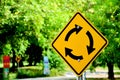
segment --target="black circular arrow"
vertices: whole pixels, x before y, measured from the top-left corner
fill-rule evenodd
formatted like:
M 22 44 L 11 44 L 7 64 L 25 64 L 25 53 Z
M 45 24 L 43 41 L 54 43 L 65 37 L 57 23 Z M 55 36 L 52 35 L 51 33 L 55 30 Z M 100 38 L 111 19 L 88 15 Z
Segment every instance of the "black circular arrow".
M 88 54 L 92 53 L 95 49 L 94 47 L 93 49 L 93 38 L 90 32 L 88 30 L 86 33 L 90 41 L 90 45 L 89 46 L 87 45 Z
M 65 41 L 69 41 L 68 40 L 70 36 L 73 32 L 76 32 L 77 35 L 79 31 L 80 33 L 80 31 L 82 28 L 82 27 L 76 24 L 75 23 L 75 28 L 71 29 L 67 34 L 65 38 Z M 67 56 L 68 55 L 73 59 L 78 60 L 82 60 L 84 58 L 81 56 L 76 56 L 71 53 L 72 49 L 66 48 L 65 49 L 65 55 Z
M 84 58 L 81 56 L 76 56 L 71 53 L 72 51 L 72 49 L 66 48 L 65 47 L 65 51 L 66 55 L 65 53 L 66 57 L 68 55 L 72 58 L 76 60 L 82 60 Z
M 75 28 L 71 29 L 67 34 L 65 38 L 65 41 L 69 41 L 68 40 L 70 36 L 73 32 L 76 32 L 77 35 L 79 31 L 80 33 L 80 31 L 82 28 L 82 27 L 76 24 L 75 23 Z
M 94 47 L 93 49 L 93 44 L 94 44 L 92 35 L 91 34 L 88 30 L 86 33 L 86 34 L 88 37 L 90 41 L 90 45 L 88 46 L 87 44 L 87 47 L 88 55 L 92 53 L 95 49 Z M 82 27 L 76 24 L 75 23 L 75 28 L 71 29 L 67 34 L 65 38 L 65 41 L 69 41 L 68 40 L 70 36 L 73 32 L 76 32 L 77 35 L 79 31 L 80 33 L 80 31 L 82 28 Z M 66 48 L 65 49 L 65 55 L 67 56 L 68 55 L 72 58 L 76 60 L 82 60 L 83 58 L 83 56 L 76 56 L 71 53 L 72 49 Z

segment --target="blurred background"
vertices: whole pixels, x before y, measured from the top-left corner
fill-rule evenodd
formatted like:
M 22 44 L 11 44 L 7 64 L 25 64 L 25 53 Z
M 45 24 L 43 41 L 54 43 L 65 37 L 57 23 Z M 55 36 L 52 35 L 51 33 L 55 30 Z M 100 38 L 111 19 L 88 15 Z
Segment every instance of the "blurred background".
M 107 38 L 109 42 L 108 46 L 104 49 L 95 61 L 86 69 L 91 71 L 89 72 L 94 72 L 97 70 L 107 70 L 107 78 L 112 79 L 116 77 L 113 75 L 118 75 L 120 74 L 119 70 L 120 66 L 120 1 L 118 0 L 0 0 L 0 77 L 2 77 L 3 73 L 3 56 L 7 55 L 11 58 L 10 59 L 9 78 L 12 80 L 12 79 L 23 78 L 29 78 L 49 76 L 62 76 L 68 72 L 72 72 L 72 71 L 56 52 L 52 47 L 51 44 L 52 42 L 59 33 L 65 26 L 76 12 L 81 12 L 99 31 Z M 44 56 L 47 56 L 49 61 L 48 62 L 48 69 L 51 71 L 47 75 L 43 73 L 44 69 Z M 116 69 L 119 72 L 115 72 Z

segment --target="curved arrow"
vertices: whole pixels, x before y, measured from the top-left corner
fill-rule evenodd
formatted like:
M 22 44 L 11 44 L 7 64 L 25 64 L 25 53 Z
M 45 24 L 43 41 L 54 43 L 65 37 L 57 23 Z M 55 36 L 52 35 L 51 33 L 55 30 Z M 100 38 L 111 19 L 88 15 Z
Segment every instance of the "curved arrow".
M 67 34 L 65 38 L 65 42 L 66 40 L 67 42 L 70 36 L 73 32 L 76 32 L 77 35 L 78 33 L 82 28 L 81 26 L 75 24 L 75 28 L 71 29 Z
M 81 56 L 76 56 L 71 53 L 72 49 L 66 48 L 65 47 L 65 51 L 66 57 L 68 55 L 72 58 L 76 60 L 82 60 L 84 58 Z
M 93 38 L 90 32 L 88 30 L 86 33 L 90 41 L 90 45 L 88 47 L 87 45 L 88 54 L 92 53 L 95 49 L 94 47 L 93 49 Z

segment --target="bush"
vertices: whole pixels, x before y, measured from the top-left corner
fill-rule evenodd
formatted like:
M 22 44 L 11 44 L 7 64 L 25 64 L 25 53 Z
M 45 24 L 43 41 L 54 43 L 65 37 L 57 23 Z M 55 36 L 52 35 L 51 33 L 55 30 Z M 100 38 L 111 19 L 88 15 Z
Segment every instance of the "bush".
M 17 77 L 15 77 L 20 79 L 21 78 L 29 78 L 42 77 L 55 76 L 63 75 L 63 71 L 61 71 L 55 68 L 53 68 L 50 70 L 50 74 L 48 75 L 44 75 L 43 72 L 43 68 L 39 66 L 35 66 L 31 67 L 27 67 L 19 68 L 17 75 Z
M 51 70 L 50 76 L 59 76 L 64 75 L 64 71 L 61 71 L 57 69 L 53 68 Z
M 3 79 L 3 75 L 4 74 L 0 73 L 0 78 Z
M 21 68 L 18 70 L 17 77 L 18 78 L 31 78 L 38 77 L 45 76 L 43 73 L 43 69 L 39 67 L 23 67 L 25 68 Z

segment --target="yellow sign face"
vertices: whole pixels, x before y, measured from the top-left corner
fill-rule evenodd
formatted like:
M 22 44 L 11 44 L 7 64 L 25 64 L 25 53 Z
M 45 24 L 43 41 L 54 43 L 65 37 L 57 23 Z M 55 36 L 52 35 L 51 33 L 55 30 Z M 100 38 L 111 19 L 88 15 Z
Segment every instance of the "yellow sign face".
M 79 12 L 74 15 L 74 16 L 66 26 L 57 37 L 53 42 L 52 45 L 53 47 L 66 62 L 73 70 L 79 77 L 86 68 L 99 54 L 99 53 L 107 44 L 108 43 L 105 37 L 87 20 L 86 20 Z
M 19 57 L 18 55 L 16 58 L 17 63 L 19 63 L 21 59 L 20 55 Z

